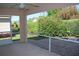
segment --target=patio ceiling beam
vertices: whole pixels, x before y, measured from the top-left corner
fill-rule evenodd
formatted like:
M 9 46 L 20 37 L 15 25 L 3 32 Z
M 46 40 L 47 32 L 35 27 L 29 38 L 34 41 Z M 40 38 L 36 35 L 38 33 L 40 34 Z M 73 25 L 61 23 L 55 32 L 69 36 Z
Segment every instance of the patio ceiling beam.
M 22 13 L 22 9 L 9 8 L 0 8 L 0 15 L 20 15 Z M 25 12 L 26 14 L 27 9 L 24 10 L 26 10 Z

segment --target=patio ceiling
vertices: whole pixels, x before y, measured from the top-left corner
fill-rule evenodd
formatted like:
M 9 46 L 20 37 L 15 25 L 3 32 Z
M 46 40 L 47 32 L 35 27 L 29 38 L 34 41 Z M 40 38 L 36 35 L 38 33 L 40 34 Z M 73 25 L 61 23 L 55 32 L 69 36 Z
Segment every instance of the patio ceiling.
M 74 4 L 76 3 L 0 3 L 0 13 L 1 15 L 5 14 L 6 16 L 6 14 L 11 15 L 9 14 L 13 15 L 11 14 L 16 15 L 20 14 L 21 10 L 25 10 L 24 11 L 27 15 L 30 14 L 39 12 L 48 10 L 50 8 L 61 8 L 66 7 L 70 5 L 76 5 L 78 3 Z
M 24 8 L 25 9 L 29 9 L 33 7 L 39 7 L 37 5 L 28 3 L 0 3 L 0 8 L 13 8 L 20 9 Z

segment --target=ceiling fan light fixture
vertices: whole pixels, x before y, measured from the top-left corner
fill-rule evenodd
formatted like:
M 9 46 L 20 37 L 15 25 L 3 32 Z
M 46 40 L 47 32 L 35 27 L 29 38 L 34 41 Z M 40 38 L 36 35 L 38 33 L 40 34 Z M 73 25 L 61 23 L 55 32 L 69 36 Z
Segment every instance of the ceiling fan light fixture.
M 25 6 L 22 2 L 20 5 L 20 8 L 24 8 Z

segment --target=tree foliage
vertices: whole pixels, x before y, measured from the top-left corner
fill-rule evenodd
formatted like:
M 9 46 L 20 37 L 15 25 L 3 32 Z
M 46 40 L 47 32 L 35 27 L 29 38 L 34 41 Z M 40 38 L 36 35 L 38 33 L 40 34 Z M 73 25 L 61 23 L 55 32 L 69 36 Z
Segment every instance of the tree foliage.
M 51 9 L 48 10 L 48 16 L 57 17 L 61 18 L 63 20 L 68 19 L 66 20 L 70 19 L 79 18 L 79 14 L 75 6 L 70 6 L 66 8 L 63 8 Z
M 77 20 L 73 23 L 75 23 L 75 25 L 73 29 L 73 35 L 76 35 L 74 36 L 79 35 L 79 20 Z
M 15 21 L 12 25 L 12 31 L 15 32 L 19 32 L 20 28 L 19 24 L 16 22 Z
M 38 31 L 38 22 L 36 20 L 34 23 L 34 19 L 29 19 L 27 22 L 28 30 L 27 28 L 28 33 L 37 33 Z

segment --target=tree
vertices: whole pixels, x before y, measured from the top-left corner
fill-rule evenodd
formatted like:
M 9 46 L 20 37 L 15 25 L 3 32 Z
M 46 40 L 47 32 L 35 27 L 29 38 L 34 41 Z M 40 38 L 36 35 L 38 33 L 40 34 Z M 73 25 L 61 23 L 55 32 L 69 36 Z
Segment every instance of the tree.
M 79 14 L 75 6 L 70 6 L 66 8 L 60 8 L 54 9 L 50 9 L 46 12 L 48 12 L 48 16 L 57 17 L 58 17 L 64 20 L 65 18 L 65 20 L 68 19 L 66 20 L 74 18 L 79 18 Z
M 57 17 L 60 12 L 62 9 L 63 8 L 59 8 L 55 9 L 50 9 L 46 12 L 48 12 L 48 16 L 56 17 L 55 16 Z
M 19 24 L 15 21 L 12 25 L 12 31 L 14 32 L 18 32 L 20 29 Z
M 78 18 L 79 14 L 75 6 L 70 6 L 61 10 L 60 16 L 63 20 L 66 19 Z

